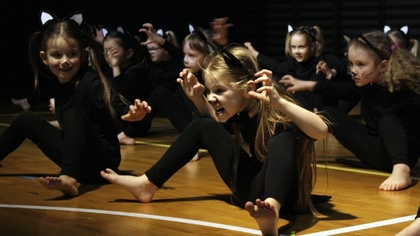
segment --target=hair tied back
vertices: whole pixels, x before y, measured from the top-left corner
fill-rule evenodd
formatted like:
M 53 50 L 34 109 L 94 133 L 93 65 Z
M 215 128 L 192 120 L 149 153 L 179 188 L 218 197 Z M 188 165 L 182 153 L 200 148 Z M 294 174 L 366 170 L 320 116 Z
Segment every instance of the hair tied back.
M 397 45 L 393 43 L 391 46 L 391 48 L 390 48 L 393 53 L 397 48 Z

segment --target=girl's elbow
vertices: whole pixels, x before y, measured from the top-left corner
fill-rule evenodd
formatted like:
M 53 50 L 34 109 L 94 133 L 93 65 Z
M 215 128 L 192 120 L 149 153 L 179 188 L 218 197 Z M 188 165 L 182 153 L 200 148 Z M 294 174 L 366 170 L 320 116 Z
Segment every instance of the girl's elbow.
M 315 139 L 316 140 L 321 140 L 327 137 L 329 134 L 328 128 L 324 128 L 326 129 L 322 129 L 312 135 L 311 134 L 311 138 Z

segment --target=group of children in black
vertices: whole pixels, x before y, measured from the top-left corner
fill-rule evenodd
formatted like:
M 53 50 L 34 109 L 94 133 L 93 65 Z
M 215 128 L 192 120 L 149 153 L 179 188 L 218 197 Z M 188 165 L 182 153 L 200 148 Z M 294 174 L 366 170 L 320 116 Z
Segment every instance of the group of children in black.
M 51 109 L 56 114 L 57 122 L 53 124 L 29 112 L 20 114 L 0 136 L 0 161 L 17 148 L 28 138 L 39 147 L 45 155 L 61 168 L 60 176 L 40 177 L 39 182 L 47 188 L 58 190 L 73 197 L 79 194 L 79 183 L 100 183 L 107 181 L 127 189 L 140 202 L 151 202 L 154 194 L 170 177 L 191 160 L 198 160 L 198 150 L 203 147 L 207 149 L 221 178 L 232 191 L 232 204 L 245 208 L 256 221 L 263 235 L 277 235 L 279 213 L 307 211 L 317 214 L 311 193 L 313 188 L 315 161 L 314 142 L 331 134 L 366 166 L 392 173 L 378 188 L 384 191 L 402 190 L 412 186 L 411 171 L 420 156 L 420 129 L 417 124 L 420 117 L 420 61 L 407 47 L 414 48 L 415 40 L 406 40 L 405 47 L 383 31 L 375 30 L 346 39 L 348 43 L 347 57 L 343 59 L 324 52 L 322 34 L 319 28 L 313 26 L 289 27 L 285 48 L 287 59 L 281 63 L 261 54 L 248 42 L 241 44 L 229 42 L 228 31 L 232 25 L 227 18 L 216 19 L 209 30 L 192 28 L 180 46 L 173 31 L 161 32 L 148 22 L 140 29 L 147 37 L 140 40 L 122 28 L 111 30 L 87 25 L 80 11 L 62 19 L 48 12 L 41 12 L 41 30 L 33 34 L 30 40 L 29 54 L 35 80 L 46 75 L 56 78 Z M 134 145 L 137 138 L 148 132 L 155 117 L 161 115 L 167 117 L 180 134 L 160 160 L 140 176 L 118 175 L 118 167 L 121 161 L 120 145 Z M 360 101 L 362 122 L 346 114 Z M 420 224 L 417 220 L 405 231 L 418 232 Z M 243 141 L 249 144 L 249 152 L 242 148 Z M 27 105 L 24 101 L 13 100 L 14 104 Z

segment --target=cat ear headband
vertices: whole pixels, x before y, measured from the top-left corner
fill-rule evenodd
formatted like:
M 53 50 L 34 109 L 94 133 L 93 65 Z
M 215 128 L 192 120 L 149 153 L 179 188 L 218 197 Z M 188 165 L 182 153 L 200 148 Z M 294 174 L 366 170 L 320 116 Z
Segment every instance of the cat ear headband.
M 356 41 L 360 42 L 364 44 L 373 51 L 383 60 L 388 60 L 389 58 L 385 56 L 382 52 L 366 39 L 363 35 L 359 34 L 360 35 L 356 35 L 356 37 L 352 38 L 346 35 L 343 35 L 344 39 L 349 43 L 352 41 Z
M 210 40 L 206 37 L 204 33 L 201 29 L 196 29 L 190 22 L 189 27 L 190 34 L 191 33 L 196 33 L 202 41 L 206 43 L 208 47 L 210 52 L 213 52 L 217 50 L 217 46 Z
M 53 14 L 47 11 L 41 11 L 40 17 L 41 25 L 45 26 L 44 25 L 52 21 L 56 21 L 61 19 L 60 18 Z M 79 12 L 75 12 L 63 18 L 63 19 L 67 19 L 75 21 L 80 27 L 84 22 L 83 16 L 82 12 L 78 11 Z
M 106 28 L 102 27 L 101 30 L 103 36 L 106 37 L 107 36 L 109 32 Z
M 157 34 L 163 37 L 164 34 L 162 29 L 158 29 L 156 32 L 156 34 Z
M 408 28 L 409 30 L 408 26 L 404 26 L 399 29 L 399 30 L 405 34 L 406 36 L 408 33 Z M 384 33 L 386 33 L 391 30 L 391 27 L 387 25 L 385 25 L 384 28 Z
M 244 48 L 244 46 L 239 44 L 234 43 L 229 45 L 228 45 L 219 50 L 217 53 L 220 53 L 226 64 L 230 69 L 234 69 L 235 68 L 240 70 L 245 74 L 248 79 L 253 80 L 255 79 L 254 74 L 250 72 L 250 70 L 235 56 L 228 50 L 235 47 L 240 47 Z
M 117 27 L 116 31 L 124 35 L 128 34 L 129 32 L 124 31 L 124 29 L 120 26 L 118 27 Z M 106 37 L 107 36 L 109 32 L 108 29 L 107 29 L 103 27 L 102 29 L 101 27 L 101 31 L 104 37 Z
M 315 29 L 312 27 L 302 26 L 295 29 L 290 25 L 288 25 L 288 33 L 290 34 L 294 32 L 295 31 L 299 31 L 303 32 L 308 35 L 309 35 L 312 41 L 315 42 L 317 41 L 316 38 L 317 33 Z

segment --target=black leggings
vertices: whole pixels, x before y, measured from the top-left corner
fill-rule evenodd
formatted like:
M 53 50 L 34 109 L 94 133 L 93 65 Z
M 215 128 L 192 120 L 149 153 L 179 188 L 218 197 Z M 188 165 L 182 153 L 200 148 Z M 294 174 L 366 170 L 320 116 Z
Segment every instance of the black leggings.
M 43 119 L 29 112 L 21 113 L 0 136 L 0 162 L 9 154 L 18 148 L 26 138 L 36 144 L 47 157 L 61 168 L 60 174 L 70 176 L 81 182 L 90 183 L 95 183 L 106 182 L 100 175 L 100 171 L 108 167 L 118 168 L 120 157 L 119 150 L 110 150 L 99 137 L 92 124 L 84 112 L 76 109 L 70 109 L 65 113 L 63 121 L 64 132 L 55 127 Z
M 295 157 L 295 137 L 291 134 L 287 132 L 283 132 L 272 137 L 269 142 L 268 148 L 267 159 L 263 164 L 254 158 L 249 156 L 246 151 L 242 149 L 240 153 L 240 158 L 237 175 L 236 190 L 234 193 L 238 201 L 238 206 L 243 207 L 246 201 L 253 201 L 257 198 L 264 199 L 268 197 L 276 198 L 283 206 L 287 200 L 288 205 L 294 205 L 297 198 L 297 169 Z M 150 181 L 159 187 L 163 185 L 170 177 L 191 160 L 192 156 L 197 153 L 200 146 L 205 146 L 212 158 L 218 173 L 228 187 L 232 178 L 232 170 L 235 148 L 235 144 L 232 137 L 220 123 L 210 118 L 199 118 L 192 122 L 172 145 L 158 162 L 145 172 Z
M 329 107 L 324 109 L 327 116 L 333 124 L 331 132 L 340 143 L 359 158 L 361 162 L 375 169 L 388 172 L 392 172 L 393 165 L 400 163 L 409 165 L 411 168 L 415 166 L 420 154 L 420 144 L 416 138 L 408 136 L 406 130 L 403 126 L 400 119 L 396 116 L 392 114 L 388 114 L 381 117 L 378 123 L 378 135 L 372 134 L 361 122 L 334 108 Z

